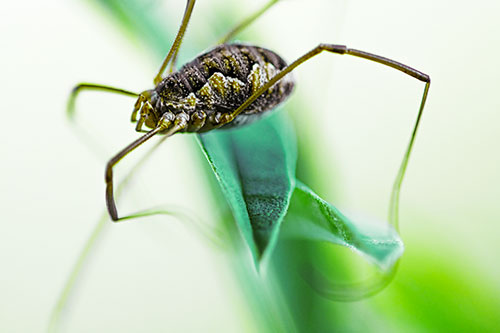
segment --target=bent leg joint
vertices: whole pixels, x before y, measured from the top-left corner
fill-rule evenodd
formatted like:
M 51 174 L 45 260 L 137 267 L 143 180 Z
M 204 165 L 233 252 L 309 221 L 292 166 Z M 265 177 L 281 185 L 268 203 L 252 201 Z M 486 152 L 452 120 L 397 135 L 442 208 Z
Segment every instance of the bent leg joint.
M 340 54 L 344 54 L 347 53 L 348 48 L 344 45 L 328 44 L 323 43 L 319 45 L 318 48 L 323 51 L 323 50 L 331 52 Z

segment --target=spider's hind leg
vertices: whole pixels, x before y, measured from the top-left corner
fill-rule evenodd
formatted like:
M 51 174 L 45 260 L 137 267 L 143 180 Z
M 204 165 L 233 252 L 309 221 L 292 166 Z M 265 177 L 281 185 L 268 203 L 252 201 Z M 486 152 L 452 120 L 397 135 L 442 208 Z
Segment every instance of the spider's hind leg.
M 147 141 L 156 135 L 160 133 L 164 134 L 162 141 L 187 127 L 189 118 L 190 117 L 183 113 L 178 114 L 175 116 L 170 113 L 165 113 L 159 121 L 156 127 L 127 146 L 107 162 L 105 173 L 106 191 L 105 193 L 107 209 L 113 221 L 117 221 L 132 218 L 137 216 L 131 216 L 119 217 L 118 214 L 115 202 L 113 186 L 113 167 L 128 154 Z
M 163 78 L 163 73 L 169 64 L 170 62 L 169 72 L 172 72 L 175 66 L 176 58 L 188 24 L 195 4 L 195 0 L 187 0 L 186 8 L 183 17 L 181 24 L 174 41 L 171 47 L 160 68 L 158 73 L 154 79 L 154 84 L 157 85 L 160 83 Z
M 345 54 L 369 60 L 396 69 L 425 83 L 424 90 L 420 104 L 418 113 L 410 139 L 393 186 L 389 211 L 389 221 L 397 230 L 398 226 L 398 216 L 399 194 L 400 187 L 404 176 L 416 134 L 426 101 L 431 81 L 429 75 L 421 72 L 411 67 L 391 59 L 363 51 L 349 48 L 343 45 L 327 44 L 320 44 L 290 64 L 264 84 L 231 114 L 227 116 L 229 122 L 243 111 L 260 96 L 286 75 L 305 62 L 324 51 L 341 55 Z
M 89 83 L 80 83 L 73 88 L 68 99 L 66 110 L 66 115 L 70 120 L 74 120 L 75 112 L 75 106 L 76 100 L 79 95 L 82 91 L 90 90 L 97 91 L 109 92 L 117 94 L 120 94 L 132 97 L 138 97 L 139 95 L 138 93 L 132 92 L 128 90 L 123 89 L 105 85 Z

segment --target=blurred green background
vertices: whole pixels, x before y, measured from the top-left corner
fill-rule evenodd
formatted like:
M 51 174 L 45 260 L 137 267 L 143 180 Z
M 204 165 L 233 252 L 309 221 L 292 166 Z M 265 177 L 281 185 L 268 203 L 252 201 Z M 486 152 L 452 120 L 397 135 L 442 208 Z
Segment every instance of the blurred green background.
M 500 102 L 497 53 L 500 48 L 499 2 L 494 0 L 465 4 L 448 1 L 421 1 L 414 5 L 397 1 L 358 1 L 282 0 L 238 38 L 274 50 L 290 62 L 321 42 L 343 44 L 396 59 L 431 75 L 433 81 L 424 117 L 401 193 L 401 234 L 406 247 L 397 277 L 388 288 L 375 297 L 357 303 L 336 303 L 321 299 L 291 277 L 269 285 L 283 287 L 283 295 L 292 295 L 288 314 L 281 310 L 268 314 L 273 320 L 290 322 L 290 328 L 304 331 L 443 332 L 500 330 L 500 299 L 498 254 L 500 237 L 498 202 L 500 196 L 499 155 L 495 148 L 499 142 Z M 103 83 L 138 91 L 150 88 L 160 62 L 145 43 L 118 26 L 110 14 L 96 1 L 1 2 L 0 9 L 3 119 L 2 143 L 0 263 L 0 332 L 37 332 L 45 329 L 52 308 L 81 249 L 104 207 L 103 167 L 108 158 L 136 137 L 129 120 L 133 99 L 106 94 L 85 93 L 77 105 L 82 123 L 98 147 L 97 154 L 82 143 L 63 117 L 68 91 L 79 81 Z M 245 292 L 251 287 L 235 277 L 230 250 L 213 247 L 194 225 L 164 217 L 117 225 L 108 223 L 65 311 L 61 331 L 75 332 L 200 331 L 261 331 L 258 311 Z M 400 73 L 366 61 L 323 54 L 296 71 L 297 90 L 284 109 L 295 118 L 300 144 L 299 176 L 333 204 L 384 220 L 392 182 L 414 121 L 423 85 Z M 214 227 L 225 213 L 224 205 L 211 193 L 193 137 L 183 135 L 171 138 L 150 160 L 119 204 L 126 212 L 165 202 L 193 212 L 201 223 Z M 227 29 L 266 1 L 198 0 L 180 58 L 185 61 L 211 46 Z M 164 19 L 165 30 L 175 31 L 181 19 L 185 1 L 144 1 L 142 11 L 153 11 Z M 358 260 L 343 249 L 304 246 L 303 255 L 315 255 L 336 264 L 333 252 L 349 270 L 350 260 Z M 277 263 L 287 264 L 283 254 L 295 250 L 298 244 L 284 242 L 275 257 Z M 140 158 L 140 152 L 119 166 L 118 175 Z M 268 272 L 269 279 L 281 276 Z M 281 292 L 271 290 L 272 298 Z

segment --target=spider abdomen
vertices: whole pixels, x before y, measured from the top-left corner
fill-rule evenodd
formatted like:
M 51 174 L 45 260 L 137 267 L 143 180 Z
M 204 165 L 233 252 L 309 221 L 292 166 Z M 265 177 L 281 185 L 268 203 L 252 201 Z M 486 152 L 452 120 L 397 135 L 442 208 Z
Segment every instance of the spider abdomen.
M 222 116 L 235 110 L 272 77 L 287 66 L 286 62 L 274 52 L 260 47 L 240 44 L 223 44 L 197 57 L 163 80 L 155 89 L 159 97 L 155 108 L 162 114 L 166 112 L 178 113 L 183 112 L 190 116 L 190 123 L 203 115 L 207 119 L 201 124 L 193 125 L 188 127 L 187 131 L 203 132 L 217 127 Z M 230 127 L 245 124 L 257 119 L 266 111 L 271 110 L 288 98 L 293 89 L 294 83 L 291 75 L 287 75 L 260 96 L 232 121 L 223 127 Z

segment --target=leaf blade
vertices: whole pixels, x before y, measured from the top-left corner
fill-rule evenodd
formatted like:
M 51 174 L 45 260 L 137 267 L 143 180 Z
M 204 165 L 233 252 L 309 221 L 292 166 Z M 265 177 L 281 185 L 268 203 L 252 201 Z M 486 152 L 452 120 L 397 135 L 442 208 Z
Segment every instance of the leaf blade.
M 235 130 L 219 131 L 200 135 L 200 141 L 203 150 L 219 181 L 226 199 L 229 203 L 240 232 L 251 250 L 256 263 L 269 254 L 276 244 L 281 222 L 286 214 L 295 185 L 295 167 L 297 155 L 296 151 L 295 136 L 289 120 L 283 112 L 276 112 L 275 114 L 246 127 Z

